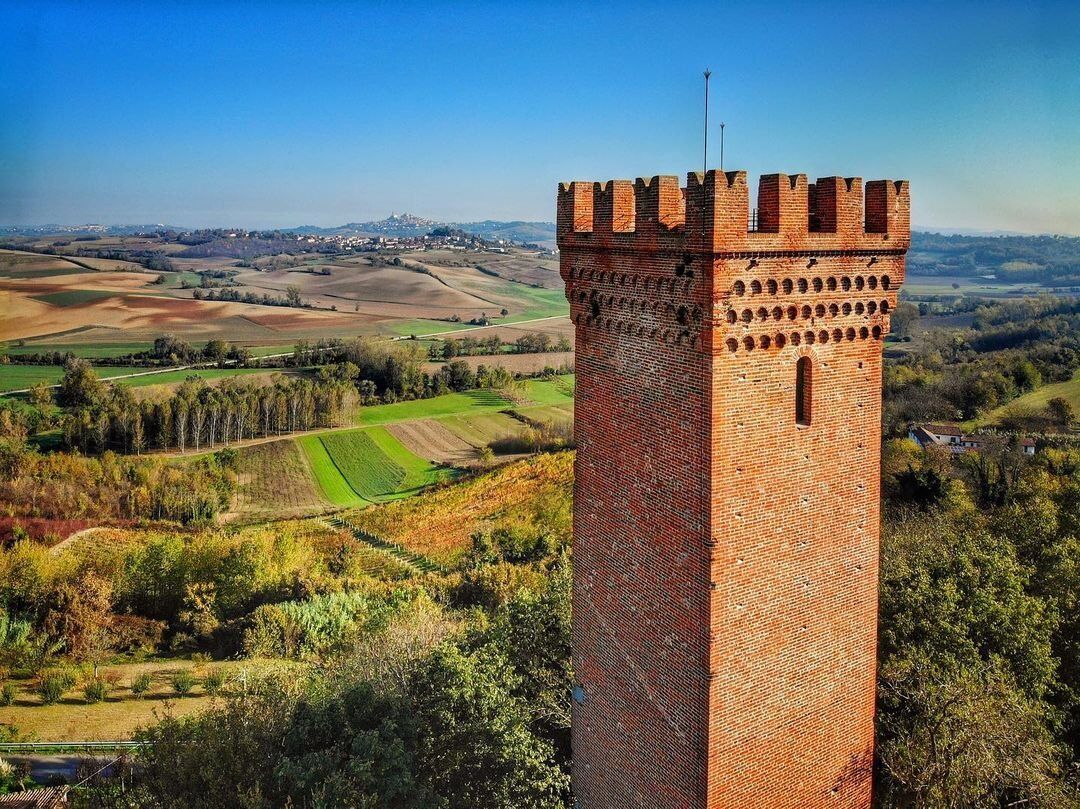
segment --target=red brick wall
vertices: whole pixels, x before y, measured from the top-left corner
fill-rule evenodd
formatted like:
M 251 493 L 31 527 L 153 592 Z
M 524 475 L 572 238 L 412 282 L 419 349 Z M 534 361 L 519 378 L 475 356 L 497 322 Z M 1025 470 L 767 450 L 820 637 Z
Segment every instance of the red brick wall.
M 759 232 L 748 233 L 747 187 L 744 173 L 690 175 L 685 193 L 674 177 L 563 186 L 559 195 L 559 244 L 577 340 L 574 631 L 574 666 L 584 697 L 573 709 L 574 789 L 581 807 L 869 807 L 875 666 L 881 342 L 902 276 L 909 224 L 907 183 L 867 183 L 865 201 L 860 179 L 827 178 L 810 187 L 802 175 L 762 177 L 759 193 Z M 795 423 L 795 365 L 802 355 L 812 360 L 811 422 L 805 427 Z

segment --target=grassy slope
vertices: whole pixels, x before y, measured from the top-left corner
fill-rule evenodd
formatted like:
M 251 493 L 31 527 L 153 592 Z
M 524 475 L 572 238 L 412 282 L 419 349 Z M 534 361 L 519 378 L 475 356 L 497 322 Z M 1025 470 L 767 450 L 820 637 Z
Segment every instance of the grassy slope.
M 496 391 L 478 390 L 426 399 L 363 408 L 358 419 L 362 428 L 306 435 L 289 442 L 300 446 L 316 488 L 331 506 L 356 507 L 405 498 L 454 475 L 454 471 L 414 454 L 381 425 L 397 422 L 435 418 L 468 443 L 479 448 L 496 439 L 517 435 L 525 425 L 502 412 L 514 406 L 537 420 L 571 418 L 573 377 L 565 376 L 552 381 L 529 380 L 515 405 Z M 301 496 L 302 503 L 288 493 L 293 485 L 284 481 L 307 470 L 283 463 L 279 469 L 265 469 L 280 481 L 259 494 L 252 483 L 243 484 L 239 513 L 255 510 L 266 514 L 278 505 L 291 514 L 302 513 L 311 499 L 310 512 L 319 510 L 320 500 Z M 251 447 L 241 453 L 272 451 Z M 296 489 L 311 485 L 297 478 Z M 283 485 L 287 491 L 277 495 L 273 493 Z
M 472 533 L 482 527 L 525 510 L 533 509 L 548 501 L 563 503 L 567 500 L 572 482 L 572 452 L 543 455 L 508 465 L 453 485 L 436 489 L 405 500 L 351 514 L 349 519 L 362 528 L 445 564 L 451 564 L 467 550 Z
M 1075 412 L 1080 413 L 1080 373 L 1070 380 L 1063 382 L 1045 385 L 1006 404 L 990 412 L 980 419 L 968 423 L 969 428 L 984 425 L 996 423 L 997 419 L 1007 411 L 1013 408 L 1032 409 L 1040 410 L 1046 406 L 1050 399 L 1061 397 L 1069 401 Z
M 486 446 L 493 441 L 519 435 L 524 431 L 525 425 L 520 421 L 502 412 L 469 414 L 442 417 L 438 420 L 452 433 L 474 447 L 478 448 Z
M 408 496 L 425 487 L 448 477 L 452 472 L 415 455 L 381 426 L 344 432 L 328 433 L 319 437 L 332 469 L 322 460 L 320 484 L 329 484 L 335 489 L 340 489 L 342 481 L 355 494 L 370 502 L 382 502 Z
M 494 390 L 476 390 L 463 393 L 453 393 L 428 399 L 421 399 L 384 405 L 378 405 L 362 408 L 357 421 L 363 425 L 375 425 L 407 420 L 473 413 L 494 412 L 509 407 L 511 403 Z

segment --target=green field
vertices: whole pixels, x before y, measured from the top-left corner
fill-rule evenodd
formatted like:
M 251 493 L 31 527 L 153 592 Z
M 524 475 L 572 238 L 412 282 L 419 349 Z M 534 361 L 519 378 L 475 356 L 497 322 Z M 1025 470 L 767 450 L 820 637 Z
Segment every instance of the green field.
M 377 427 L 360 430 L 325 434 L 321 440 L 335 466 L 352 489 L 368 501 L 379 502 L 405 496 L 446 477 L 449 471 L 416 456 L 407 449 L 383 428 Z
M 439 421 L 446 429 L 472 446 L 478 448 L 486 446 L 494 441 L 519 436 L 524 432 L 526 426 L 520 421 L 502 412 L 467 414 L 441 417 Z
M 536 404 L 559 405 L 573 402 L 573 377 L 569 375 L 555 377 L 552 381 L 531 379 L 525 381 L 525 392 L 529 399 Z
M 52 305 L 61 307 L 74 306 L 116 296 L 116 292 L 100 290 L 74 289 L 64 291 L 32 296 L 36 299 Z
M 102 366 L 94 368 L 99 377 L 132 387 L 177 383 L 182 382 L 191 376 L 197 376 L 208 381 L 224 377 L 266 373 L 271 369 L 249 368 L 221 368 L 175 370 L 147 373 L 145 368 L 117 366 Z M 25 389 L 42 381 L 50 385 L 59 384 L 64 372 L 63 367 L 54 365 L 10 365 L 0 365 L 0 392 Z
M 153 344 L 149 342 L 129 342 L 77 344 L 38 342 L 27 341 L 22 345 L 9 344 L 0 346 L 0 351 L 11 356 L 52 352 L 70 353 L 76 356 L 90 359 L 101 358 L 111 358 L 149 350 Z
M 336 505 L 383 502 L 408 496 L 429 485 L 449 477 L 453 471 L 438 466 L 413 454 L 382 427 L 368 428 L 303 437 L 299 440 L 325 496 Z
M 534 406 L 517 408 L 516 412 L 523 416 L 536 422 L 549 422 L 553 423 L 573 421 L 573 402 L 565 402 L 567 403 Z
M 226 377 L 241 376 L 256 374 L 265 374 L 276 369 L 250 368 L 209 368 L 207 369 L 198 369 L 176 370 L 117 379 L 116 382 L 133 387 L 142 387 L 152 385 L 179 383 L 193 376 L 209 381 Z M 131 373 L 133 369 L 114 369 L 127 373 Z
M 9 364 L 0 366 L 0 393 L 7 391 L 24 389 L 41 382 L 51 385 L 58 383 L 63 376 L 64 370 L 62 366 L 50 365 L 25 365 Z M 124 367 L 96 369 L 100 377 L 105 378 L 113 377 L 123 374 L 132 372 L 132 368 Z
M 1017 297 L 1025 295 L 1039 294 L 1049 291 L 1036 283 L 1016 283 L 1000 281 L 996 279 L 967 276 L 936 276 L 908 274 L 904 280 L 903 289 L 909 297 L 917 299 L 924 296 L 953 295 L 964 295 L 980 297 Z
M 981 418 L 968 423 L 969 428 L 982 425 L 995 423 L 999 417 L 1007 411 L 1012 409 L 1025 410 L 1042 410 L 1051 399 L 1059 397 L 1066 399 L 1076 413 L 1080 413 L 1080 373 L 1068 381 L 1044 385 L 992 411 Z
M 526 320 L 563 315 L 569 316 L 569 304 L 562 289 L 548 289 L 532 287 L 524 284 L 517 284 L 511 283 L 503 291 L 510 296 L 520 301 L 525 308 L 522 312 L 512 316 L 498 319 L 497 323 L 501 325 L 508 325 Z
M 6 268 L 0 268 L 0 277 L 4 277 L 23 280 L 49 278 L 82 273 L 86 271 L 83 268 L 72 266 L 67 267 L 10 269 Z
M 474 327 L 465 322 L 455 322 L 425 319 L 414 319 L 410 320 L 401 320 L 380 324 L 386 332 L 403 337 L 413 335 L 420 336 L 466 330 Z
M 357 421 L 363 425 L 375 425 L 407 420 L 429 418 L 470 413 L 494 412 L 509 407 L 511 403 L 494 390 L 474 390 L 461 393 L 453 393 L 426 399 L 421 399 L 362 408 Z
M 306 456 L 323 495 L 335 506 L 366 506 L 365 500 L 352 489 L 332 459 L 319 435 L 309 435 L 296 439 Z

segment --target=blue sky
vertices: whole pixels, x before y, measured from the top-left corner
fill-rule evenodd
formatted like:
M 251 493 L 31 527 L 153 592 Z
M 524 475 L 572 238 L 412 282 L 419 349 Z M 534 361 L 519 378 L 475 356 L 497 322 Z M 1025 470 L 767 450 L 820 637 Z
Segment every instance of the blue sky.
M 926 226 L 1080 233 L 1080 3 L 737 3 L 491 4 L 278 2 L 96 3 L 0 2 L 0 224 L 119 222 L 265 227 L 361 221 L 405 210 L 440 220 L 552 219 L 557 181 L 685 173 L 701 164 L 701 70 L 713 69 L 712 122 L 726 121 L 726 167 L 757 173 L 776 171 L 910 178 L 917 224 Z

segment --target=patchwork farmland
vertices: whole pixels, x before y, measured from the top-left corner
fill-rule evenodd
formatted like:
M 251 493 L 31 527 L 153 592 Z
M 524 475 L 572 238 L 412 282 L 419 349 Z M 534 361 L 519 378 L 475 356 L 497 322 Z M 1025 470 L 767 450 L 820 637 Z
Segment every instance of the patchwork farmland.
M 483 449 L 520 438 L 534 425 L 572 420 L 573 377 L 562 376 L 520 383 L 510 395 L 488 390 L 448 394 L 432 398 L 363 408 L 357 417 L 358 427 L 305 434 L 241 448 L 239 495 L 228 518 L 248 522 L 262 520 L 274 513 L 296 516 L 346 508 L 358 508 L 407 498 L 438 483 L 448 481 L 480 463 Z M 495 463 L 522 457 L 525 453 L 517 450 L 494 456 Z

